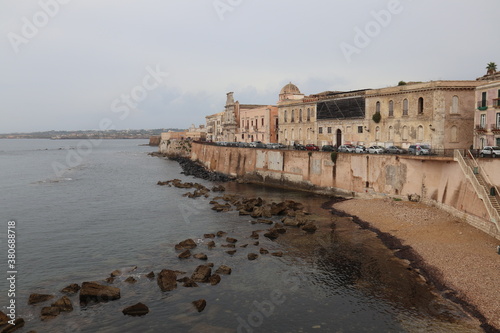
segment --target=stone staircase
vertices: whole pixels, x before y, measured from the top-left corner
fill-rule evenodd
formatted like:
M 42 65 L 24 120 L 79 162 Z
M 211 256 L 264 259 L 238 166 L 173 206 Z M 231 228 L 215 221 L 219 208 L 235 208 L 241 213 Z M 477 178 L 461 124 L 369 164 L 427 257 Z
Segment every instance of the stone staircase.
M 463 155 L 459 150 L 455 150 L 454 156 L 454 160 L 458 162 L 462 170 L 473 186 L 479 198 L 481 198 L 490 216 L 490 220 L 495 223 L 498 229 L 500 230 L 500 199 L 498 190 L 489 180 L 487 175 L 474 158 L 472 154 L 468 151 Z M 492 196 L 492 188 L 494 188 L 494 192 Z

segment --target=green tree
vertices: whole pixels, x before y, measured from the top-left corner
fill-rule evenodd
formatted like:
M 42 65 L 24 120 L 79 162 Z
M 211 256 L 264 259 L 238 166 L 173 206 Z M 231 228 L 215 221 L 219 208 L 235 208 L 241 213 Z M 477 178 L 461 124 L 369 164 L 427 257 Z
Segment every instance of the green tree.
M 494 74 L 497 70 L 497 66 L 495 62 L 492 62 L 488 63 L 486 68 L 487 70 L 487 75 L 489 75 Z
M 399 81 L 398 86 L 406 85 L 407 83 L 404 81 Z

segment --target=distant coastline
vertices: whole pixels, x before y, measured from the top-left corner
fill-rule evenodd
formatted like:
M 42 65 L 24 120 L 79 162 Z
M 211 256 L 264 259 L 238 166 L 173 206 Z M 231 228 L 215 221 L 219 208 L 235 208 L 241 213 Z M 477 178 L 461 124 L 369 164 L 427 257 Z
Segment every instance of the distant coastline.
M 47 131 L 24 133 L 10 133 L 0 134 L 0 139 L 50 139 L 55 140 L 78 139 L 76 140 L 85 139 L 145 139 L 149 140 L 151 136 L 159 136 L 162 132 L 173 131 L 180 131 L 180 129 L 174 129 L 170 128 L 168 129 L 162 128 L 160 129 L 117 130 L 108 130 L 104 131 L 94 130 L 64 131 Z

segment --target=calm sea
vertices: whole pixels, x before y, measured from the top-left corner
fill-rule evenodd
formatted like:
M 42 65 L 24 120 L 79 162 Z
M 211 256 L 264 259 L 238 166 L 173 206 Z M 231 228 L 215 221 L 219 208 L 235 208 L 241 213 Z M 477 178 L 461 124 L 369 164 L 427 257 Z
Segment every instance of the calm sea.
M 215 184 L 180 174 L 181 170 L 176 162 L 146 155 L 157 148 L 145 146 L 143 140 L 105 140 L 90 147 L 85 142 L 73 140 L 0 140 L 0 248 L 0 266 L 5 277 L 0 280 L 0 310 L 5 312 L 10 299 L 7 294 L 7 221 L 16 221 L 16 316 L 26 319 L 26 326 L 17 332 L 40 332 L 444 332 L 469 332 L 478 330 L 470 327 L 471 322 L 457 307 L 436 297 L 431 289 L 422 286 L 394 256 L 371 233 L 351 224 L 339 222 L 333 230 L 325 227 L 315 235 L 306 235 L 292 230 L 276 242 L 261 238 L 259 246 L 250 245 L 243 249 L 238 245 L 254 242 L 248 237 L 252 231 L 266 228 L 261 224 L 250 224 L 248 216 L 239 216 L 236 211 L 216 213 L 208 202 L 214 197 L 192 199 L 181 196 L 188 190 L 156 185 L 157 181 L 178 178 L 184 181 L 195 181 L 210 187 Z M 62 296 L 59 291 L 68 284 L 104 280 L 115 268 L 124 270 L 135 265 L 136 270 L 117 279 L 113 285 L 122 289 L 120 300 L 80 308 L 77 296 L 71 296 L 75 311 L 41 322 L 40 309 L 50 303 L 28 307 L 27 300 L 31 293 L 47 293 Z M 222 264 L 231 265 L 233 272 L 216 286 L 201 284 L 196 288 L 179 287 L 174 291 L 162 293 L 155 282 L 143 277 L 150 271 L 157 273 L 165 268 L 190 272 L 201 263 L 198 259 L 179 260 L 173 245 L 188 237 L 201 241 L 196 252 L 205 252 L 216 268 Z M 242 184 L 225 184 L 228 193 L 277 201 L 291 199 L 303 202 L 308 210 L 323 218 L 327 226 L 331 217 L 321 206 L 329 198 L 302 193 Z M 221 230 L 238 239 L 236 255 L 225 254 L 226 248 L 207 249 L 203 242 L 203 234 Z M 138 302 L 146 303 L 151 313 L 142 317 L 129 317 L 122 314 L 121 309 Z M 282 258 L 262 254 L 255 262 L 247 260 L 246 253 L 259 251 L 260 247 L 286 253 Z M 190 302 L 204 298 L 208 306 L 199 314 Z M 138 280 L 133 285 L 123 281 L 129 274 Z

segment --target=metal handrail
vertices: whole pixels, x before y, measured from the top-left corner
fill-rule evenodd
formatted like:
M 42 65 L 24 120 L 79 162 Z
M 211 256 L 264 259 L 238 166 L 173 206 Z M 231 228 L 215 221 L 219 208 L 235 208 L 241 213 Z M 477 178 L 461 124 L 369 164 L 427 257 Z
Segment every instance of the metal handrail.
M 467 151 L 470 158 L 478 169 L 479 172 L 489 187 L 493 187 L 495 189 L 495 193 L 494 197 L 497 198 L 497 199 L 500 204 L 500 194 L 496 185 L 493 184 L 489 178 L 488 175 L 482 167 L 482 166 L 478 164 L 472 153 L 471 154 L 470 150 Z
M 483 202 L 490 216 L 490 220 L 495 223 L 498 230 L 500 230 L 500 216 L 497 210 L 493 206 L 489 198 L 486 190 L 479 182 L 471 169 L 467 164 L 464 158 L 459 150 L 455 150 L 454 158 L 459 164 L 462 170 L 466 176 L 471 182 L 477 194 Z M 467 153 L 472 159 L 473 163 L 477 164 L 469 150 Z

